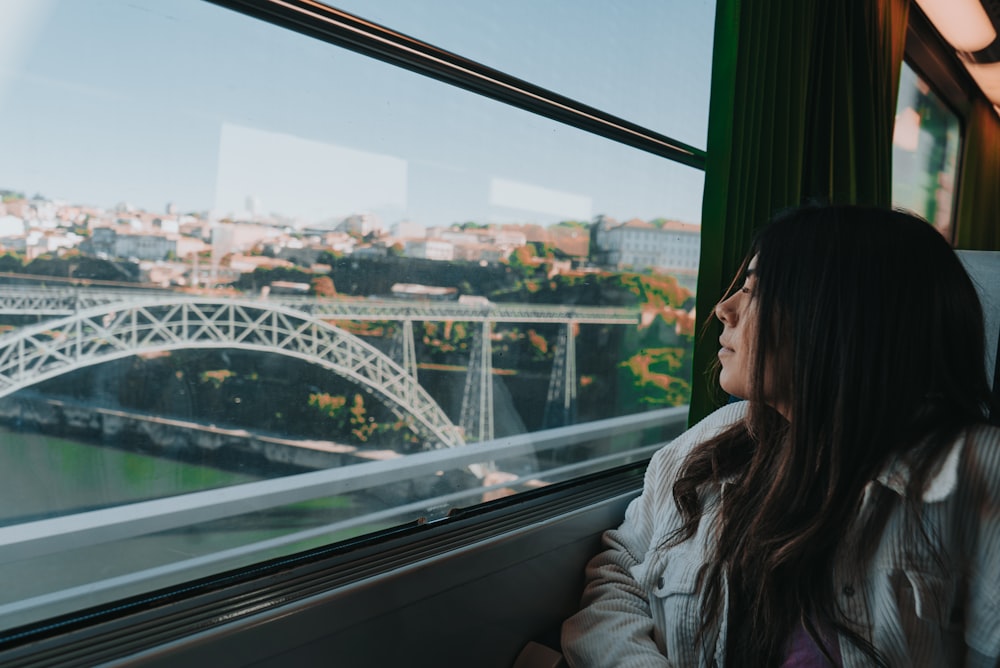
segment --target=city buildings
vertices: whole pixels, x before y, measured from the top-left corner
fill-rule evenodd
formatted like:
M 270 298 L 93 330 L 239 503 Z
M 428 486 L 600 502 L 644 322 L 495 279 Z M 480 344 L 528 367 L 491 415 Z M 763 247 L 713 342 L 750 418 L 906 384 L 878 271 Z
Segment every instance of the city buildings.
M 494 264 L 506 261 L 515 250 L 531 245 L 530 252 L 547 263 L 550 275 L 584 267 L 617 271 L 654 271 L 674 274 L 684 283 L 697 274 L 701 227 L 677 221 L 633 219 L 623 223 L 601 215 L 590 223 L 570 221 L 547 227 L 535 224 L 478 224 L 469 222 L 428 228 L 405 220 L 386 228 L 374 214 L 362 213 L 296 228 L 275 218 L 219 219 L 209 214 L 181 214 L 173 203 L 161 214 L 122 204 L 110 210 L 54 201 L 37 196 L 31 200 L 4 190 L 0 211 L 0 251 L 14 251 L 30 260 L 41 255 L 74 251 L 102 258 L 141 262 L 142 275 L 151 281 L 184 285 L 230 283 L 242 272 L 275 262 L 255 262 L 247 258 L 266 256 L 282 266 L 313 267 L 324 253 L 333 255 L 376 256 L 397 255 L 428 260 Z

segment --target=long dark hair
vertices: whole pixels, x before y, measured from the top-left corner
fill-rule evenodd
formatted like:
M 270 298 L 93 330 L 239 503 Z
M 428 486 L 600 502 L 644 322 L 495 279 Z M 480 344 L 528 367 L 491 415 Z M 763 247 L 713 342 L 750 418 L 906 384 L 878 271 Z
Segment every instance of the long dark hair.
M 700 493 L 706 482 L 732 481 L 718 515 L 716 551 L 702 570 L 702 634 L 721 620 L 723 577 L 729 590 L 728 666 L 777 665 L 791 631 L 801 623 L 827 653 L 816 625 L 830 626 L 851 638 L 875 663 L 883 663 L 876 648 L 847 627 L 838 610 L 832 580 L 834 555 L 855 516 L 864 489 L 893 455 L 905 458 L 915 472 L 906 498 L 919 500 L 929 468 L 962 429 L 983 419 L 990 400 L 984 361 L 983 314 L 973 285 L 948 243 L 926 222 L 904 212 L 857 206 L 809 206 L 779 214 L 756 238 L 747 259 L 756 255 L 757 344 L 749 381 L 752 391 L 746 419 L 691 452 L 682 467 L 672 493 L 685 523 L 665 544 L 677 544 L 694 536 L 705 509 Z M 783 415 L 758 399 L 764 395 L 765 367 L 769 386 L 782 388 Z

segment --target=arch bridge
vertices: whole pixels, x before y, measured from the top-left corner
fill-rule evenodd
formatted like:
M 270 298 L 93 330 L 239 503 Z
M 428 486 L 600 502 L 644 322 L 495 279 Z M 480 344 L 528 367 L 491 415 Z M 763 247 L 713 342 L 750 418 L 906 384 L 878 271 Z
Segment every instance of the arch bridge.
M 352 354 L 371 361 L 375 367 L 393 370 L 385 376 L 367 377 L 346 359 L 313 360 L 364 384 L 394 408 L 413 414 L 426 431 L 448 446 L 462 441 L 461 433 L 482 442 L 494 438 L 492 327 L 497 322 L 558 324 L 560 328 L 547 394 L 544 427 L 558 426 L 575 422 L 577 382 L 574 326 L 584 324 L 637 325 L 640 310 L 633 308 L 494 303 L 483 300 L 472 303 L 369 299 L 330 299 L 275 295 L 256 300 L 211 299 L 164 290 L 146 289 L 117 289 L 0 285 L 0 315 L 32 315 L 42 318 L 88 314 L 92 317 L 119 319 L 129 303 L 141 309 L 144 318 L 156 316 L 159 304 L 240 304 L 241 312 L 272 313 L 325 327 L 324 332 L 350 343 Z M 413 321 L 455 321 L 476 323 L 466 377 L 458 430 L 418 383 Z M 329 323 L 343 320 L 400 322 L 389 356 Z M 223 346 L 228 343 L 204 339 L 216 330 L 208 325 L 193 341 L 171 341 L 170 348 Z M 247 347 L 260 327 L 249 324 L 237 347 Z M 288 351 L 260 344 L 262 350 L 292 354 Z M 434 406 L 434 410 L 415 398 L 422 393 Z M 50 330 L 54 324 L 38 325 L 37 331 Z M 137 353 L 119 349 L 119 356 Z M 400 372 L 410 378 L 403 381 Z
M 409 373 L 385 354 L 355 336 L 315 316 L 273 303 L 187 297 L 160 297 L 153 301 L 109 303 L 89 308 L 64 318 L 18 329 L 0 339 L 0 397 L 73 370 L 137 354 L 191 348 L 233 348 L 281 354 L 316 363 L 369 389 L 402 419 L 411 419 L 412 428 L 432 447 L 460 446 L 465 440 L 440 407 Z

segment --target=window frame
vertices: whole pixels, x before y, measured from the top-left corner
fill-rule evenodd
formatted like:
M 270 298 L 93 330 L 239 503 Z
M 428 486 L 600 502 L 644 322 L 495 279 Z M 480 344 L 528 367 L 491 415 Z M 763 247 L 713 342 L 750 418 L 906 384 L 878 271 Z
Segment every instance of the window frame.
M 279 622 L 290 614 L 320 610 L 350 598 L 358 587 L 370 587 L 385 579 L 396 582 L 430 566 L 442 564 L 447 571 L 455 558 L 465 561 L 471 552 L 475 561 L 486 560 L 486 570 L 493 569 L 492 558 L 497 546 L 511 541 L 544 551 L 557 551 L 568 543 L 567 536 L 547 530 L 555 524 L 570 522 L 574 544 L 591 531 L 595 514 L 603 528 L 614 524 L 641 489 L 647 461 L 643 460 L 617 468 L 479 505 L 436 522 L 416 522 L 360 538 L 190 583 L 187 587 L 170 588 L 42 622 L 0 637 L 0 661 L 6 666 L 64 665 L 71 654 L 83 666 L 135 658 L 139 664 L 145 661 L 144 653 L 171 655 L 179 645 L 192 644 L 183 651 L 201 652 L 199 637 L 254 638 L 258 626 Z M 396 599 L 372 601 L 373 614 L 391 612 Z M 353 622 L 339 619 L 331 627 L 350 627 Z M 515 550 L 517 559 L 527 558 L 522 549 Z M 475 576 L 458 572 L 455 577 L 462 579 Z M 164 665 L 174 665 L 169 657 Z
M 906 37 L 904 61 L 933 91 L 938 97 L 959 119 L 959 143 L 950 215 L 951 219 L 949 243 L 954 244 L 956 239 L 960 186 L 963 174 L 964 151 L 968 126 L 968 118 L 974 98 L 980 95 L 978 88 L 952 48 L 944 41 L 915 2 L 910 9 Z
M 619 518 L 623 503 L 638 493 L 652 446 L 632 463 L 482 504 L 433 521 L 418 521 L 339 543 L 242 568 L 0 632 L 0 659 L 5 665 L 62 663 L 69 652 L 87 664 L 117 660 L 228 626 L 237 621 L 260 619 L 264 615 L 312 598 L 336 596 L 336 592 L 429 560 L 442 559 L 456 551 L 485 549 L 505 536 L 541 530 L 555 519 L 613 505 Z M 211 3 L 264 21 L 275 28 L 287 29 L 423 75 L 610 140 L 704 172 L 706 152 L 574 100 L 334 8 L 309 0 L 206 0 Z M 656 449 L 685 429 L 686 419 L 670 419 L 657 426 L 663 430 Z

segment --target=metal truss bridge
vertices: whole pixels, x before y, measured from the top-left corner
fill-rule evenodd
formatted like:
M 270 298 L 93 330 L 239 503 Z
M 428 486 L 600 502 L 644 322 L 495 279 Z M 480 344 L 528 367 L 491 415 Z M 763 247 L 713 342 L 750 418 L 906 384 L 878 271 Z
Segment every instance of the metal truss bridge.
M 12 331 L 0 339 L 0 396 L 76 369 L 140 353 L 190 348 L 237 348 L 289 355 L 319 364 L 366 387 L 402 419 L 406 420 L 431 448 L 463 444 L 466 437 L 482 442 L 494 437 L 492 326 L 498 322 L 561 324 L 546 402 L 545 426 L 569 425 L 575 418 L 577 381 L 574 327 L 579 324 L 636 325 L 639 320 L 639 310 L 619 308 L 357 299 L 324 299 L 272 296 L 265 299 L 219 298 L 167 291 L 0 286 L 0 314 L 57 318 Z M 481 323 L 474 331 L 458 429 L 418 382 L 413 321 L 452 321 Z M 401 321 L 390 356 L 335 325 L 335 321 Z

